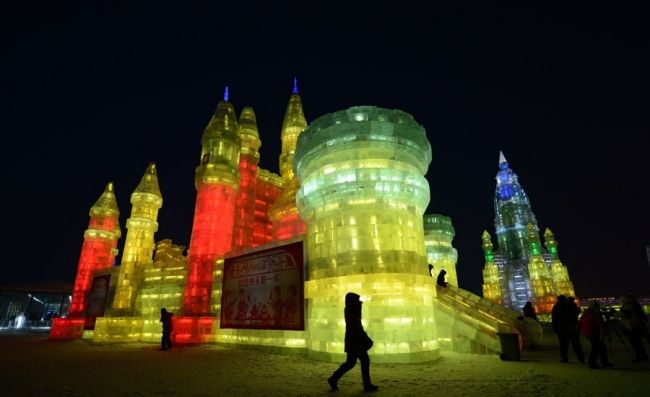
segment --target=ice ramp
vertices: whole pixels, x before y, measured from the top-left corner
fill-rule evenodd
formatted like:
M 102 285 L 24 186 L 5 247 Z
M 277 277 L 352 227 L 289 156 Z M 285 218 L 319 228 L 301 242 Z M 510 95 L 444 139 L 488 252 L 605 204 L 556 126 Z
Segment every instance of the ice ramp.
M 517 326 L 519 313 L 505 307 L 493 303 L 470 292 L 452 285 L 445 287 L 437 286 L 436 319 L 441 347 L 456 351 L 479 353 L 504 353 L 504 348 L 498 333 L 522 335 Z

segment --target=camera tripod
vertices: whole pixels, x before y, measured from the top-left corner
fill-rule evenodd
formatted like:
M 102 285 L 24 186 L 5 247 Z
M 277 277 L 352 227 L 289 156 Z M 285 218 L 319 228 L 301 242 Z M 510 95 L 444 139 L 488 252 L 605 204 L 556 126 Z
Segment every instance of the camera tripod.
M 620 322 L 615 319 L 611 320 L 606 320 L 604 323 L 604 331 L 602 337 L 602 341 L 607 343 L 610 356 L 612 355 L 612 341 L 613 337 L 612 335 L 616 336 L 623 346 L 628 355 L 632 358 L 635 358 L 625 342 L 621 333 L 617 326 Z

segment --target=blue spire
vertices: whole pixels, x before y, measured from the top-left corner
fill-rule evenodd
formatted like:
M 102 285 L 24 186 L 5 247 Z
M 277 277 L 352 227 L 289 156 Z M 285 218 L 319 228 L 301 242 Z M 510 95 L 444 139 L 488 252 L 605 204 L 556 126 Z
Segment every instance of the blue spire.
M 224 100 L 224 101 L 228 102 L 229 100 L 229 89 L 227 85 L 226 85 L 223 98 Z
M 298 82 L 297 77 L 294 77 L 293 82 L 293 87 L 292 94 L 297 94 L 299 93 L 298 86 Z

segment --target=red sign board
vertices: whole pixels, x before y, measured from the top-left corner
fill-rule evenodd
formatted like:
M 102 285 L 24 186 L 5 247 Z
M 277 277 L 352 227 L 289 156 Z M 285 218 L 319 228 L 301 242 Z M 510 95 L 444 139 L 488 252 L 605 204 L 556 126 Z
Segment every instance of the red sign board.
M 304 330 L 304 289 L 303 260 L 303 242 L 298 242 L 225 259 L 224 263 L 220 326 L 222 328 L 296 330 Z

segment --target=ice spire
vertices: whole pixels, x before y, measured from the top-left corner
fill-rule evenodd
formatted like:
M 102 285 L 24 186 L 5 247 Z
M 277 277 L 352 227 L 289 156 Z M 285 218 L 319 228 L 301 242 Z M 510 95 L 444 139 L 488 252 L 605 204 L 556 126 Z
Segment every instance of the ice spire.
M 91 217 L 92 216 L 103 213 L 115 215 L 117 218 L 119 215 L 119 211 L 116 200 L 114 192 L 114 187 L 113 182 L 108 182 L 103 192 L 99 198 L 94 204 L 91 208 L 90 213 Z
M 298 83 L 297 77 L 294 77 L 293 82 L 293 87 L 292 94 L 299 94 Z
M 259 136 L 255 113 L 252 107 L 244 107 L 240 115 L 238 123 L 239 127 L 239 135 L 241 139 L 241 151 L 240 155 L 250 155 L 258 159 L 259 159 L 259 150 L 261 143 Z
M 507 161 L 502 151 L 499 151 L 499 165 L 506 163 L 507 165 Z
M 281 134 L 281 141 L 282 143 L 280 161 L 280 173 L 286 185 L 293 177 L 293 157 L 296 147 L 296 143 L 299 135 L 307 126 L 307 122 L 304 115 L 301 99 L 297 89 L 297 79 L 294 79 L 293 93 L 290 97 L 286 110 L 283 122 Z
M 229 88 L 227 84 L 225 87 L 223 98 L 224 101 L 227 102 L 229 101 Z
M 161 192 L 160 192 L 157 174 L 156 165 L 153 161 L 148 166 L 138 186 L 136 187 L 135 192 L 140 193 L 147 193 L 155 195 L 157 197 L 162 198 Z

